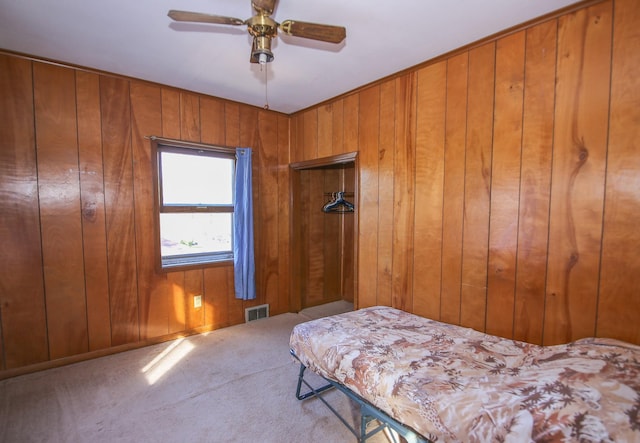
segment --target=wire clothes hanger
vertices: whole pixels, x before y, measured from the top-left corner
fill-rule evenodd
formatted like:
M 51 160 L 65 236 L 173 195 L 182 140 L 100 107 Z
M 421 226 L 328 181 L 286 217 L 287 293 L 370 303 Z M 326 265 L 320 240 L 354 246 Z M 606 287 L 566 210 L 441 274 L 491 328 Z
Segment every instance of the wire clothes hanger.
M 333 200 L 327 203 L 323 206 L 322 211 L 326 213 L 339 213 L 354 212 L 354 205 L 350 202 L 344 199 L 345 192 L 340 191 L 332 193 Z

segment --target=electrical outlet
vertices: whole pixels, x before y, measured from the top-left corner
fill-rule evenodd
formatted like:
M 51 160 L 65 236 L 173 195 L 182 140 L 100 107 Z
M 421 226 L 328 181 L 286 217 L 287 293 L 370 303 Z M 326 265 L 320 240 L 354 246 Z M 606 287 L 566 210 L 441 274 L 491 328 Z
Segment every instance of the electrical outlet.
M 202 296 L 200 295 L 195 295 L 194 298 L 194 308 L 200 308 L 202 305 Z

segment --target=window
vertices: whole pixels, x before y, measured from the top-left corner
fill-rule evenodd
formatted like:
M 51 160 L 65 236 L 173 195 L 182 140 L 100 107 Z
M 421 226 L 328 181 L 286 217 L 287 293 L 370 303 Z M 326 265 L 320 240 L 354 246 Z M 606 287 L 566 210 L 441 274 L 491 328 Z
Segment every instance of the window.
M 156 192 L 156 205 L 157 259 L 162 269 L 190 266 L 199 266 L 233 259 L 232 226 L 234 207 L 235 150 L 227 148 L 167 140 L 152 137 L 152 144 L 156 165 L 154 172 L 157 181 Z

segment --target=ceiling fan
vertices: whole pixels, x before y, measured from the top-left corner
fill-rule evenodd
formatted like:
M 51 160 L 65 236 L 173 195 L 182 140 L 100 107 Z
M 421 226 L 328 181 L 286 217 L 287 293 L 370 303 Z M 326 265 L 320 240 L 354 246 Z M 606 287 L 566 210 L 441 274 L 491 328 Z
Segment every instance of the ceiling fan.
M 271 50 L 271 41 L 277 35 L 278 29 L 286 34 L 298 37 L 333 43 L 340 43 L 346 38 L 346 31 L 345 27 L 289 20 L 279 23 L 272 19 L 271 16 L 278 0 L 252 0 L 251 4 L 257 14 L 246 20 L 236 18 L 186 11 L 170 10 L 167 15 L 175 21 L 204 23 L 239 26 L 246 25 L 249 33 L 253 38 L 250 62 L 264 64 L 272 61 L 274 56 Z

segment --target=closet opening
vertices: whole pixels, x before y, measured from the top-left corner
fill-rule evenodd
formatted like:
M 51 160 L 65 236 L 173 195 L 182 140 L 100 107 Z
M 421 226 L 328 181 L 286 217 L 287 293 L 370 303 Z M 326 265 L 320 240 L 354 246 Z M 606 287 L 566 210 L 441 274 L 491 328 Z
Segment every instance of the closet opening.
M 292 225 L 291 284 L 291 306 L 294 311 L 337 301 L 345 301 L 357 305 L 357 240 L 358 218 L 358 169 L 357 152 L 344 154 L 290 164 L 291 170 Z

